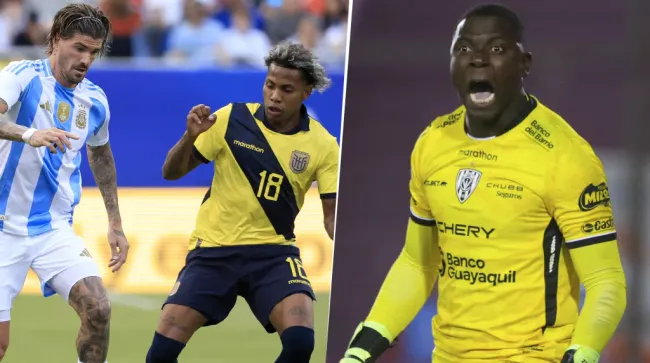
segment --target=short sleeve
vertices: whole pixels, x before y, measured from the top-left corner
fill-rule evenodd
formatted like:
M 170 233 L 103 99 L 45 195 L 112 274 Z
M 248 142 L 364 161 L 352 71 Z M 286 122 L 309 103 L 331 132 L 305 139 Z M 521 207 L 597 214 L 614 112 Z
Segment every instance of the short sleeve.
M 427 201 L 424 189 L 424 183 L 420 173 L 420 156 L 422 145 L 426 139 L 426 134 L 429 129 L 428 127 L 420 136 L 416 143 L 411 155 L 411 175 L 409 184 L 410 198 L 410 207 L 411 219 L 418 224 L 427 225 L 434 225 L 434 218 Z
M 18 72 L 28 72 L 31 70 L 23 70 L 21 66 L 20 62 L 12 62 L 3 69 L 0 73 L 0 98 L 4 100 L 7 104 L 10 110 L 18 101 L 23 90 L 23 84 L 22 80 L 26 77 L 21 77 Z
M 558 159 L 558 163 L 550 180 L 548 187 L 551 202 L 550 209 L 553 218 L 558 225 L 569 249 L 615 240 L 616 234 L 614 219 L 605 171 L 601 161 L 589 147 L 589 149 L 563 153 Z
M 225 131 L 232 108 L 232 103 L 216 111 L 214 114 L 217 118 L 214 125 L 198 136 L 194 143 L 194 153 L 196 157 L 204 163 L 208 163 L 214 161 L 225 145 Z
M 329 199 L 336 198 L 338 185 L 339 157 L 340 152 L 339 146 L 335 138 L 332 137 L 328 145 L 326 153 L 322 163 L 318 168 L 316 178 L 321 199 Z
M 92 130 L 89 130 L 89 134 L 86 140 L 87 146 L 96 147 L 106 145 L 109 141 L 110 108 L 107 101 L 103 102 L 95 98 L 91 98 L 92 106 L 90 111 L 91 123 L 94 127 Z

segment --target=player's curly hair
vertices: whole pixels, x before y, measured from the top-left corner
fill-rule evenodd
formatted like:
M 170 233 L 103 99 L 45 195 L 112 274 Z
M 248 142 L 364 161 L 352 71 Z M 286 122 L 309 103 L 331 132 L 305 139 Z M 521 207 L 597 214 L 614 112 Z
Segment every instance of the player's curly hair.
M 272 63 L 284 68 L 297 69 L 301 71 L 308 85 L 311 85 L 317 91 L 321 93 L 325 91 L 331 84 L 331 80 L 328 76 L 324 68 L 313 53 L 302 45 L 289 42 L 282 42 L 273 47 L 265 59 L 265 64 L 268 69 Z
M 46 54 L 51 55 L 54 49 L 54 43 L 57 37 L 64 39 L 70 39 L 77 33 L 89 36 L 95 39 L 103 39 L 102 46 L 100 54 L 103 54 L 109 50 L 108 40 L 112 31 L 111 23 L 104 13 L 98 8 L 85 4 L 69 4 L 58 11 L 54 17 L 53 24 L 46 40 L 47 47 Z

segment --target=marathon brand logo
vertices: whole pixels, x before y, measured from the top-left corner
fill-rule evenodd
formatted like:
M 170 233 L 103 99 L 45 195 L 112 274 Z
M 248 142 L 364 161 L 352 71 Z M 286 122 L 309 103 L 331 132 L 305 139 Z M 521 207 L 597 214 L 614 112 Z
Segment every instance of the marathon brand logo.
M 608 188 L 607 184 L 604 182 L 598 185 L 590 184 L 583 190 L 579 198 L 578 202 L 580 210 L 585 211 L 589 211 L 594 209 L 599 206 L 610 206 L 610 197 Z
M 525 130 L 527 134 L 542 145 L 549 149 L 553 149 L 554 145 L 548 139 L 551 135 L 549 131 L 548 131 L 534 119 L 531 124 Z
M 613 217 L 609 217 L 609 218 L 593 222 L 589 222 L 582 225 L 582 231 L 587 234 L 592 233 L 597 233 L 601 232 L 615 229 L 615 225 Z
M 489 161 L 493 161 L 497 162 L 498 156 L 493 154 L 487 153 L 485 151 L 481 150 L 459 150 L 458 154 L 463 156 L 470 157 L 487 160 Z
M 450 234 L 458 236 L 468 237 L 481 238 L 489 239 L 495 230 L 494 228 L 486 228 L 482 226 L 479 226 L 464 224 L 453 223 L 449 224 L 443 221 L 436 221 L 438 231 L 443 234 Z
M 442 261 L 439 273 L 441 277 L 447 277 L 455 280 L 466 281 L 471 285 L 482 284 L 488 284 L 494 286 L 505 284 L 512 284 L 516 283 L 517 270 L 509 270 L 506 272 L 496 273 L 485 271 L 487 264 L 485 260 L 481 259 L 477 259 L 465 256 L 457 256 L 450 253 L 445 253 L 441 248 L 440 250 Z

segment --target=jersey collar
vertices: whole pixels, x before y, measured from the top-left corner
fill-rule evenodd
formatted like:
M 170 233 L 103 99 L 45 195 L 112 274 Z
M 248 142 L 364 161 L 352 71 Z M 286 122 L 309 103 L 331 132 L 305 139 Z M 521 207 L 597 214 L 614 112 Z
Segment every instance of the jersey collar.
M 303 103 L 300 110 L 300 120 L 298 125 L 295 129 L 288 132 L 282 134 L 291 135 L 296 134 L 301 131 L 310 131 L 310 118 L 308 114 L 306 106 Z M 261 121 L 269 130 L 274 130 L 268 121 L 264 112 L 265 108 L 264 104 L 261 104 L 259 108 L 255 111 L 254 117 Z

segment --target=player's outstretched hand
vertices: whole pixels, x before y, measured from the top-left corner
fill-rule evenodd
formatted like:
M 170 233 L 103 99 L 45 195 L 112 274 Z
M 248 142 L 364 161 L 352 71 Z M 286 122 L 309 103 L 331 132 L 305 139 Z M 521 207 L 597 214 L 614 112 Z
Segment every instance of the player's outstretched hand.
M 112 272 L 117 272 L 124 264 L 126 262 L 129 248 L 129 244 L 123 231 L 119 229 L 111 228 L 108 233 L 108 240 L 111 251 L 111 258 L 108 266 Z
M 202 133 L 206 131 L 215 123 L 216 119 L 216 115 L 212 114 L 210 107 L 202 104 L 194 106 L 190 111 L 187 117 L 187 130 L 190 137 L 196 137 Z
M 58 148 L 61 152 L 65 152 L 66 148 L 70 148 L 72 147 L 69 139 L 79 140 L 79 136 L 75 134 L 54 127 L 47 129 L 35 131 L 28 141 L 28 144 L 33 147 L 39 147 L 44 146 L 48 148 L 51 153 L 56 153 Z

